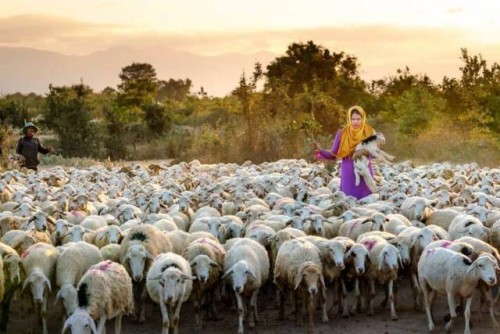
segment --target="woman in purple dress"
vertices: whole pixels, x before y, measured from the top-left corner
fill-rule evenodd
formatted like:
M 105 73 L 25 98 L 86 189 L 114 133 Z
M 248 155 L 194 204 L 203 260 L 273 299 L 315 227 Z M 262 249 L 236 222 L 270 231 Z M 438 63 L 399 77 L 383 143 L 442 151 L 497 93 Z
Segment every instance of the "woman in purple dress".
M 354 164 L 352 158 L 352 154 L 357 144 L 361 142 L 362 140 L 375 134 L 375 130 L 366 123 L 366 115 L 363 109 L 358 106 L 353 106 L 348 110 L 347 117 L 347 125 L 336 133 L 335 139 L 331 151 L 320 149 L 315 142 L 315 153 L 317 159 L 334 160 L 338 158 L 342 158 L 340 175 L 341 179 L 340 190 L 347 195 L 351 195 L 358 199 L 364 198 L 372 193 L 367 186 L 363 178 L 361 178 L 360 183 L 357 187 L 355 183 Z M 373 177 L 372 163 L 370 158 L 369 169 Z

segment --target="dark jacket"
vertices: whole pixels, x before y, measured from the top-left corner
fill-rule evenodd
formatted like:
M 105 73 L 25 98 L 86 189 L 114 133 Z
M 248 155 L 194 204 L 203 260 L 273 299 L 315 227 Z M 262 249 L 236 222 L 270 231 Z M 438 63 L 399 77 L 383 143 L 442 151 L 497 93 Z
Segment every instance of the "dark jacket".
M 22 155 L 25 159 L 23 166 L 29 169 L 36 169 L 40 162 L 38 159 L 38 152 L 45 154 L 49 153 L 49 149 L 43 147 L 38 139 L 34 137 L 30 138 L 27 136 L 22 136 L 18 141 L 16 149 L 16 153 Z

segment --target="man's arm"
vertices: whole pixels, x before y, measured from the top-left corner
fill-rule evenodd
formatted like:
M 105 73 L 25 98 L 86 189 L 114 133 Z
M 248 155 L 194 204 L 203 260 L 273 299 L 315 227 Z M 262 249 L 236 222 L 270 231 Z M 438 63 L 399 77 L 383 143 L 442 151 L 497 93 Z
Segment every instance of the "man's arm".
M 41 140 L 37 140 L 38 144 L 38 152 L 43 153 L 41 154 L 46 154 L 52 151 L 52 148 L 47 148 L 43 147 L 40 141 Z

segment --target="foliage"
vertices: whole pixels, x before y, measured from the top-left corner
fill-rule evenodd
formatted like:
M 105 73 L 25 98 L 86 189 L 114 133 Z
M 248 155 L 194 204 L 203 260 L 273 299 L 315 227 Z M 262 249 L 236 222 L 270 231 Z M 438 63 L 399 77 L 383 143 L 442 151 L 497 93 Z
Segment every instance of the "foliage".
M 60 87 L 49 85 L 49 93 L 46 98 L 46 107 L 43 112 L 44 121 L 43 122 L 47 127 L 55 132 L 59 138 L 59 146 L 63 153 L 69 156 L 98 156 L 99 151 L 100 135 L 94 120 L 93 109 L 93 105 L 91 101 L 92 90 L 87 86 L 82 83 L 68 87 L 64 86 Z

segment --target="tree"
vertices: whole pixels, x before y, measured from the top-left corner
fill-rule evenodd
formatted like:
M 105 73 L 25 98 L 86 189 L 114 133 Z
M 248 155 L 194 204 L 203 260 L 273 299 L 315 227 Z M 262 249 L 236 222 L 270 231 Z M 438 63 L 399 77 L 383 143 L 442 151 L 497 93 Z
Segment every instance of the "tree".
M 149 63 L 134 63 L 123 68 L 119 75 L 121 82 L 118 86 L 118 102 L 120 106 L 131 107 L 139 107 L 145 104 L 150 104 L 154 102 L 158 90 L 158 86 L 155 69 Z
M 190 79 L 183 80 L 181 79 L 176 80 L 170 79 L 167 81 L 162 80 L 158 81 L 158 90 L 156 98 L 160 102 L 166 99 L 172 99 L 179 102 L 185 99 L 189 94 L 192 87 L 192 83 Z
M 48 128 L 53 130 L 59 136 L 59 144 L 64 153 L 70 156 L 97 156 L 99 152 L 100 135 L 98 130 L 98 126 L 94 119 L 93 111 L 94 107 L 91 101 L 93 92 L 90 87 L 81 83 L 69 87 L 65 86 L 59 87 L 49 85 L 49 93 L 46 98 L 46 107 L 43 114 L 44 118 L 44 123 Z
M 170 129 L 171 125 L 171 120 L 169 116 L 167 108 L 162 104 L 157 103 L 143 106 L 145 114 L 145 120 L 147 129 L 149 133 L 149 137 L 158 137 Z

